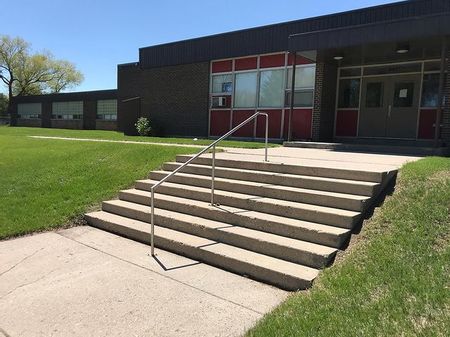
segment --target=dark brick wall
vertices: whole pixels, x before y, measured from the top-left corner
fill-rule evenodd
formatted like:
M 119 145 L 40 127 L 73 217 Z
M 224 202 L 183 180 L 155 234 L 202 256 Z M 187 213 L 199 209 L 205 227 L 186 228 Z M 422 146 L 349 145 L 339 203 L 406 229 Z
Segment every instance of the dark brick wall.
M 43 102 L 42 104 L 41 111 L 42 127 L 51 128 L 52 126 L 51 122 L 52 108 L 52 103 L 50 102 Z
M 16 126 L 33 127 L 41 127 L 41 120 L 39 119 L 17 119 L 16 124 Z
M 149 118 L 156 129 L 160 129 L 166 135 L 189 136 L 201 136 L 206 137 L 208 132 L 208 103 L 209 81 L 209 62 L 146 69 L 140 69 L 138 65 L 126 65 L 118 67 L 119 129 L 124 130 L 128 126 L 135 123 L 136 115 L 130 117 L 123 114 L 133 115 L 125 106 L 123 100 L 135 97 L 140 97 L 140 115 Z
M 84 101 L 83 102 L 83 129 L 89 129 L 91 130 L 96 128 L 97 103 L 97 101 L 95 100 L 86 100 Z
M 450 146 L 450 51 L 448 51 L 447 56 L 448 59 L 447 64 L 447 75 L 446 79 L 444 92 L 445 98 L 445 104 L 442 113 L 442 117 L 441 124 L 443 125 L 441 131 L 441 137 L 446 146 Z
M 336 92 L 337 74 L 337 65 L 326 63 L 320 60 L 320 56 L 318 56 L 318 60 L 316 66 L 316 76 L 315 87 L 314 104 L 312 116 L 312 137 L 313 141 L 332 141 L 333 136 L 335 113 Z

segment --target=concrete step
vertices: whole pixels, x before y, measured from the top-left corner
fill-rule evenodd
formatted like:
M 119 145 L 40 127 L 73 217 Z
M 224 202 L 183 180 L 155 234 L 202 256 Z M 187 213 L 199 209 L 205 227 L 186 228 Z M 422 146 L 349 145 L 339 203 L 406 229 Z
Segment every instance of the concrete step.
M 347 169 L 323 167 L 306 166 L 285 164 L 257 161 L 245 160 L 245 161 L 237 159 L 235 160 L 229 158 L 225 159 L 216 158 L 216 166 L 250 170 L 265 171 L 275 173 L 279 173 L 332 178 L 339 179 L 344 179 L 361 181 L 381 183 L 390 172 L 385 172 L 367 171 Z M 211 165 L 211 157 L 203 156 L 196 159 L 193 163 L 205 165 Z M 185 162 L 193 156 L 187 155 L 179 155 L 175 158 L 177 162 Z
M 287 201 L 273 199 L 224 191 L 216 190 L 215 193 L 216 204 L 242 208 L 246 210 L 261 212 L 301 220 L 319 223 L 344 228 L 351 229 L 357 224 L 361 217 L 361 213 L 350 211 Z M 208 202 L 210 199 L 210 189 L 191 186 L 187 188 L 182 184 L 166 183 L 158 187 L 158 194 L 166 194 L 186 199 L 197 200 Z M 133 198 L 136 193 L 137 189 L 130 189 L 132 190 L 121 191 L 118 197 L 122 200 L 141 203 L 149 206 L 150 192 L 138 193 L 137 199 Z M 132 194 L 133 200 L 128 200 L 130 194 Z M 152 181 L 153 185 L 157 181 Z
M 293 187 L 316 190 L 341 193 L 371 197 L 372 195 L 376 194 L 380 183 L 351 180 L 318 177 L 284 173 L 271 172 L 216 166 L 215 173 L 216 177 L 240 180 Z M 181 172 L 198 175 L 211 176 L 211 166 L 192 164 L 184 168 Z M 182 165 L 181 163 L 170 162 L 163 165 L 164 171 L 172 171 Z
M 155 193 L 155 207 L 193 215 L 230 224 L 293 238 L 315 243 L 336 248 L 340 248 L 348 239 L 350 235 L 350 230 L 348 229 L 295 219 L 259 212 L 246 210 L 241 208 L 226 206 L 211 206 L 208 202 L 186 199 L 163 194 Z M 134 189 L 119 192 L 121 200 L 127 201 L 143 205 L 150 205 L 150 197 L 148 192 Z
M 338 208 L 362 212 L 369 203 L 371 197 L 331 192 L 307 189 L 278 185 L 273 185 L 265 183 L 223 178 L 215 178 L 215 188 L 226 191 L 245 193 L 249 191 L 255 195 L 283 200 L 313 204 L 321 206 Z M 183 173 L 178 173 L 169 180 L 173 182 L 188 185 L 211 188 L 211 176 L 198 175 Z M 160 180 L 167 176 L 171 172 L 165 171 L 154 171 L 150 173 L 151 180 Z M 148 190 L 149 187 L 148 180 L 141 180 L 136 182 L 136 188 Z
M 200 261 L 243 275 L 289 290 L 304 289 L 310 287 L 314 279 L 318 274 L 319 270 L 247 250 L 204 238 L 188 234 L 159 226 L 155 226 L 155 246 Z M 148 244 L 150 240 L 150 227 L 148 223 L 101 211 L 86 214 L 87 221 L 93 226 Z
M 271 256 L 288 261 L 319 269 L 324 267 L 330 263 L 331 259 L 335 256 L 337 249 L 269 233 L 195 216 L 165 209 L 155 208 L 155 224 L 164 227 L 194 235 Z M 150 222 L 151 207 L 147 206 L 120 200 L 112 200 L 103 203 L 102 208 L 104 211 L 144 222 Z
M 350 230 L 321 224 L 283 217 L 256 211 L 246 210 L 241 208 L 222 205 L 220 206 L 212 206 L 207 202 L 196 200 L 182 198 L 158 193 L 155 193 L 155 207 L 192 215 L 225 223 L 289 237 L 336 248 L 340 248 L 348 239 L 350 235 Z M 119 196 L 122 200 L 148 206 L 150 205 L 150 194 L 146 191 L 133 189 L 131 190 L 121 191 Z
M 237 193 L 215 189 L 215 203 L 235 207 L 240 207 L 248 210 L 259 211 L 270 214 L 309 221 L 351 229 L 357 224 L 361 217 L 361 213 L 359 212 L 295 202 L 264 197 L 257 196 L 250 194 Z M 188 186 L 175 183 L 166 182 L 158 187 L 158 193 L 167 194 L 184 198 L 204 201 L 208 202 L 211 198 L 211 189 L 194 186 Z M 150 180 L 148 183 L 150 187 L 158 182 Z

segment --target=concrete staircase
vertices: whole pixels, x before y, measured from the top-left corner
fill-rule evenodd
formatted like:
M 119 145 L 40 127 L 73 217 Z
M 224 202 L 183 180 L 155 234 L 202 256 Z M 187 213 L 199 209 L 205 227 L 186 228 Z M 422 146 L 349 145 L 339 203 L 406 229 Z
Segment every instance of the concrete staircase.
M 155 246 L 182 255 L 289 290 L 309 288 L 320 270 L 332 262 L 337 251 L 343 247 L 350 236 L 352 229 L 360 223 L 365 213 L 395 175 L 397 171 L 384 171 L 380 172 L 269 163 L 232 159 L 216 159 L 215 199 L 218 205 L 210 206 L 211 158 L 201 157 L 158 188 L 155 194 Z M 176 162 L 166 163 L 160 171 L 151 172 L 148 180 L 137 181 L 135 188 L 121 191 L 118 200 L 105 201 L 102 205 L 102 211 L 85 214 L 90 225 L 145 243 L 150 243 L 150 187 L 188 160 L 190 156 L 178 156 Z

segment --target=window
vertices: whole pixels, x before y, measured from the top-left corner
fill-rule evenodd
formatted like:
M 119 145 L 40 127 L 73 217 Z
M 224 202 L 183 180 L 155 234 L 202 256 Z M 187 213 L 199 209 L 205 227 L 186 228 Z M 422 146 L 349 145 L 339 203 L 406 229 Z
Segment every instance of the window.
M 383 83 L 381 82 L 371 82 L 373 83 L 368 83 L 366 89 L 366 95 L 365 106 L 369 108 L 377 108 L 382 106 L 383 104 Z
M 260 81 L 259 104 L 260 107 L 281 107 L 283 103 L 283 82 L 284 72 L 283 68 L 278 70 L 265 70 L 260 72 Z
M 212 78 L 212 93 L 224 93 L 231 94 L 232 92 L 232 74 L 225 74 L 221 75 L 213 75 Z
M 425 74 L 423 80 L 423 87 L 422 92 L 421 107 L 438 107 L 439 80 L 440 74 Z
M 57 119 L 72 120 L 83 119 L 83 101 L 71 101 L 69 102 L 52 102 L 52 119 Z
M 97 117 L 95 117 L 99 120 L 109 120 L 113 121 L 117 120 L 117 100 L 101 100 L 97 101 Z
M 314 88 L 315 80 L 315 65 L 308 66 L 296 66 L 295 83 L 295 89 L 306 88 Z M 292 80 L 292 68 L 288 69 L 287 83 L 286 87 L 290 89 Z
M 309 65 L 307 66 L 296 66 L 295 82 L 294 103 L 295 107 L 313 107 L 313 101 L 315 81 L 315 65 Z M 290 106 L 291 95 L 290 91 L 292 79 L 292 69 L 288 69 L 286 84 L 285 106 Z
M 237 73 L 235 77 L 235 92 L 234 107 L 239 108 L 252 108 L 256 106 L 257 84 L 257 72 L 248 72 L 244 73 Z
M 338 108 L 358 108 L 359 106 L 360 79 L 346 79 L 341 81 L 340 79 L 339 86 Z
M 402 83 L 395 83 L 394 91 L 394 95 L 393 106 L 396 107 L 412 107 L 413 105 L 414 89 L 414 82 L 406 82 Z
M 21 103 L 17 105 L 18 113 L 18 118 L 23 119 L 40 119 L 41 117 L 41 103 Z

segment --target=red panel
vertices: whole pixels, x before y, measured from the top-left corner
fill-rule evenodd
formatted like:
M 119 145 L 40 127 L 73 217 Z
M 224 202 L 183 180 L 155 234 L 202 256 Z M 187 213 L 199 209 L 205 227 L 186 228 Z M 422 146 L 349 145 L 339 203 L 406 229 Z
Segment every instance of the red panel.
M 269 123 L 269 138 L 280 138 L 281 121 L 282 115 L 282 110 L 268 110 L 266 111 L 261 111 L 268 113 Z M 259 138 L 265 138 L 265 134 L 266 116 L 257 116 L 256 137 Z
M 232 127 L 236 126 L 255 113 L 255 110 L 234 110 L 232 119 L 233 121 Z M 233 134 L 232 136 L 237 137 L 253 137 L 254 123 L 254 121 L 251 121 Z
M 228 72 L 232 71 L 232 60 L 225 60 L 223 61 L 216 61 L 212 62 L 212 71 L 213 73 L 224 72 Z
M 356 137 L 357 133 L 358 110 L 338 110 L 337 114 L 336 123 L 336 136 L 349 137 Z
M 310 64 L 315 63 L 315 62 L 304 57 L 299 55 L 297 55 L 296 65 L 306 64 Z M 289 53 L 288 58 L 288 65 L 292 65 L 293 63 L 293 57 L 291 53 Z
M 229 110 L 213 110 L 211 111 L 210 120 L 210 135 L 213 136 L 221 136 L 230 130 L 230 125 L 231 111 Z
M 260 56 L 260 68 L 278 67 L 286 65 L 285 64 L 285 54 L 278 54 L 274 55 Z
M 296 140 L 305 139 L 311 139 L 312 137 L 311 133 L 312 117 L 312 109 L 294 109 L 293 113 L 292 122 L 292 139 Z M 289 109 L 285 109 L 284 128 L 284 132 L 283 134 L 286 139 L 288 134 L 289 114 Z
M 436 110 L 434 109 L 422 109 L 420 112 L 419 123 L 418 138 L 421 139 L 434 139 L 435 128 L 434 128 L 433 124 L 435 123 L 436 119 Z
M 236 59 L 235 62 L 235 70 L 243 70 L 256 69 L 257 67 L 257 57 L 247 57 L 249 58 L 244 58 Z

